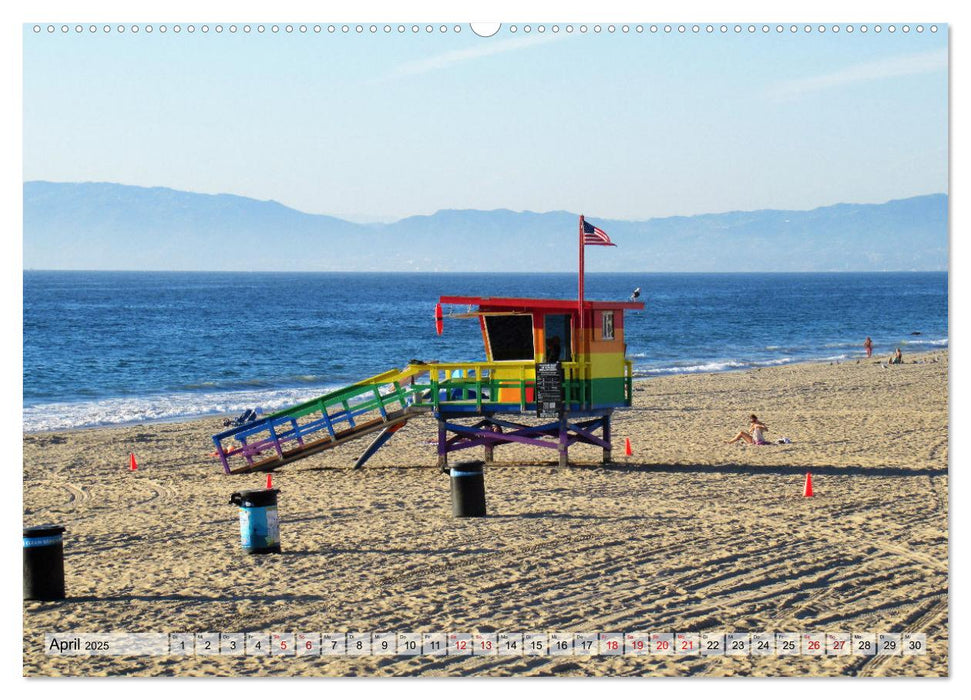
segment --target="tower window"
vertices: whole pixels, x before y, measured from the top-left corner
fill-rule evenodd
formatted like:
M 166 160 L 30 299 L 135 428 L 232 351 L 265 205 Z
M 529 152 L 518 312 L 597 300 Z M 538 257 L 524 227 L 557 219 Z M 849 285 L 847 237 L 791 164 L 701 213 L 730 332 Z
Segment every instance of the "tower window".
M 614 311 L 602 311 L 602 340 L 614 340 Z

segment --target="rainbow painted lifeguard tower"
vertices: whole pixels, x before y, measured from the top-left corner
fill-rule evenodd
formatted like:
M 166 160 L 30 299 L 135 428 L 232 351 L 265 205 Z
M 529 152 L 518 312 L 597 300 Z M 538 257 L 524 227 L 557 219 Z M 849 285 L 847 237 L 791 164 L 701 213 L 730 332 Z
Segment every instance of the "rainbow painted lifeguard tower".
M 217 455 L 226 474 L 271 470 L 368 435 L 376 436 L 353 466 L 360 467 L 405 424 L 418 415 L 432 415 L 438 424 L 438 463 L 444 467 L 453 452 L 482 446 L 486 461 L 492 461 L 497 445 L 516 443 L 557 450 L 559 466 L 567 466 L 569 446 L 578 442 L 602 447 L 604 464 L 611 461 L 611 417 L 614 410 L 632 405 L 632 366 L 626 355 L 624 312 L 643 309 L 643 302 L 584 301 L 583 287 L 585 245 L 613 245 L 605 233 L 580 217 L 579 284 L 577 300 L 442 296 L 435 308 L 436 330 L 441 335 L 445 318 L 477 319 L 485 347 L 485 360 L 477 362 L 447 363 L 413 363 L 401 370 L 392 370 L 213 436 Z M 446 307 L 459 307 L 446 313 Z

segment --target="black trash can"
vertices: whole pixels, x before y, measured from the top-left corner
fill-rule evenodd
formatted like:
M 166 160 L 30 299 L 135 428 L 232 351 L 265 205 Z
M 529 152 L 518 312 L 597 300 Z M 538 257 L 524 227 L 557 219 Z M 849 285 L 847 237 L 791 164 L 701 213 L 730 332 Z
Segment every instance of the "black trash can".
M 23 528 L 23 600 L 61 600 L 65 598 L 65 589 L 63 555 L 63 534 L 66 528 L 56 525 L 44 525 Z
M 239 506 L 241 544 L 245 554 L 281 553 L 277 501 L 278 489 L 265 489 L 263 490 L 243 491 L 232 494 L 231 503 Z
M 483 468 L 485 463 L 481 460 L 458 462 L 449 471 L 453 517 L 486 517 L 485 493 Z

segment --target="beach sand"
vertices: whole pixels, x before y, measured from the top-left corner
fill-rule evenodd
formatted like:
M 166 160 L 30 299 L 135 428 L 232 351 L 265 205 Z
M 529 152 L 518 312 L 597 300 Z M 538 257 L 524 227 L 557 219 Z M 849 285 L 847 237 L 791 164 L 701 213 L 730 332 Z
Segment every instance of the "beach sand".
M 603 467 L 599 448 L 572 447 L 570 468 L 554 469 L 556 452 L 515 446 L 496 448 L 496 464 L 485 468 L 489 518 L 454 519 L 450 510 L 449 479 L 436 468 L 435 427 L 431 418 L 413 420 L 360 471 L 349 468 L 367 443 L 365 439 L 287 466 L 273 475 L 280 495 L 282 554 L 257 558 L 241 555 L 237 509 L 228 503 L 231 492 L 263 487 L 265 474 L 226 477 L 210 454 L 220 420 L 24 435 L 24 525 L 55 523 L 65 525 L 66 602 L 24 602 L 24 675 L 40 675 L 272 675 L 845 676 L 948 675 L 948 354 L 941 352 L 906 357 L 904 365 L 886 368 L 873 361 L 807 364 L 730 373 L 655 378 L 635 384 L 635 406 L 614 415 L 614 464 Z M 921 656 L 851 656 L 243 657 L 55 657 L 44 654 L 44 632 L 339 632 L 348 631 L 461 632 L 925 632 L 928 654 Z M 789 437 L 792 444 L 763 446 L 725 445 L 753 411 L 770 427 L 769 439 Z M 802 497 L 806 471 L 812 472 L 815 497 Z M 129 451 L 138 457 L 138 472 L 128 471 Z M 634 456 L 624 458 L 624 438 L 630 438 Z

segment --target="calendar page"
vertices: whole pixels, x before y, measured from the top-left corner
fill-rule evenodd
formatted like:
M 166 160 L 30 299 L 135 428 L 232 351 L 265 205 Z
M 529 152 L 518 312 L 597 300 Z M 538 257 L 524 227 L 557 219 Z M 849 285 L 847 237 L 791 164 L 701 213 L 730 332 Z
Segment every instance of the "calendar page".
M 11 159 L 8 248 L 11 349 L 13 442 L 21 452 L 23 579 L 21 662 L 24 677 L 307 677 L 778 678 L 947 677 L 952 673 L 950 500 L 951 412 L 964 395 L 949 376 L 951 288 L 960 286 L 961 209 L 951 202 L 952 144 L 960 144 L 961 28 L 944 3 L 790 6 L 708 2 L 706 7 L 624 3 L 365 5 L 115 5 L 95 1 L 24 6 L 8 30 Z

